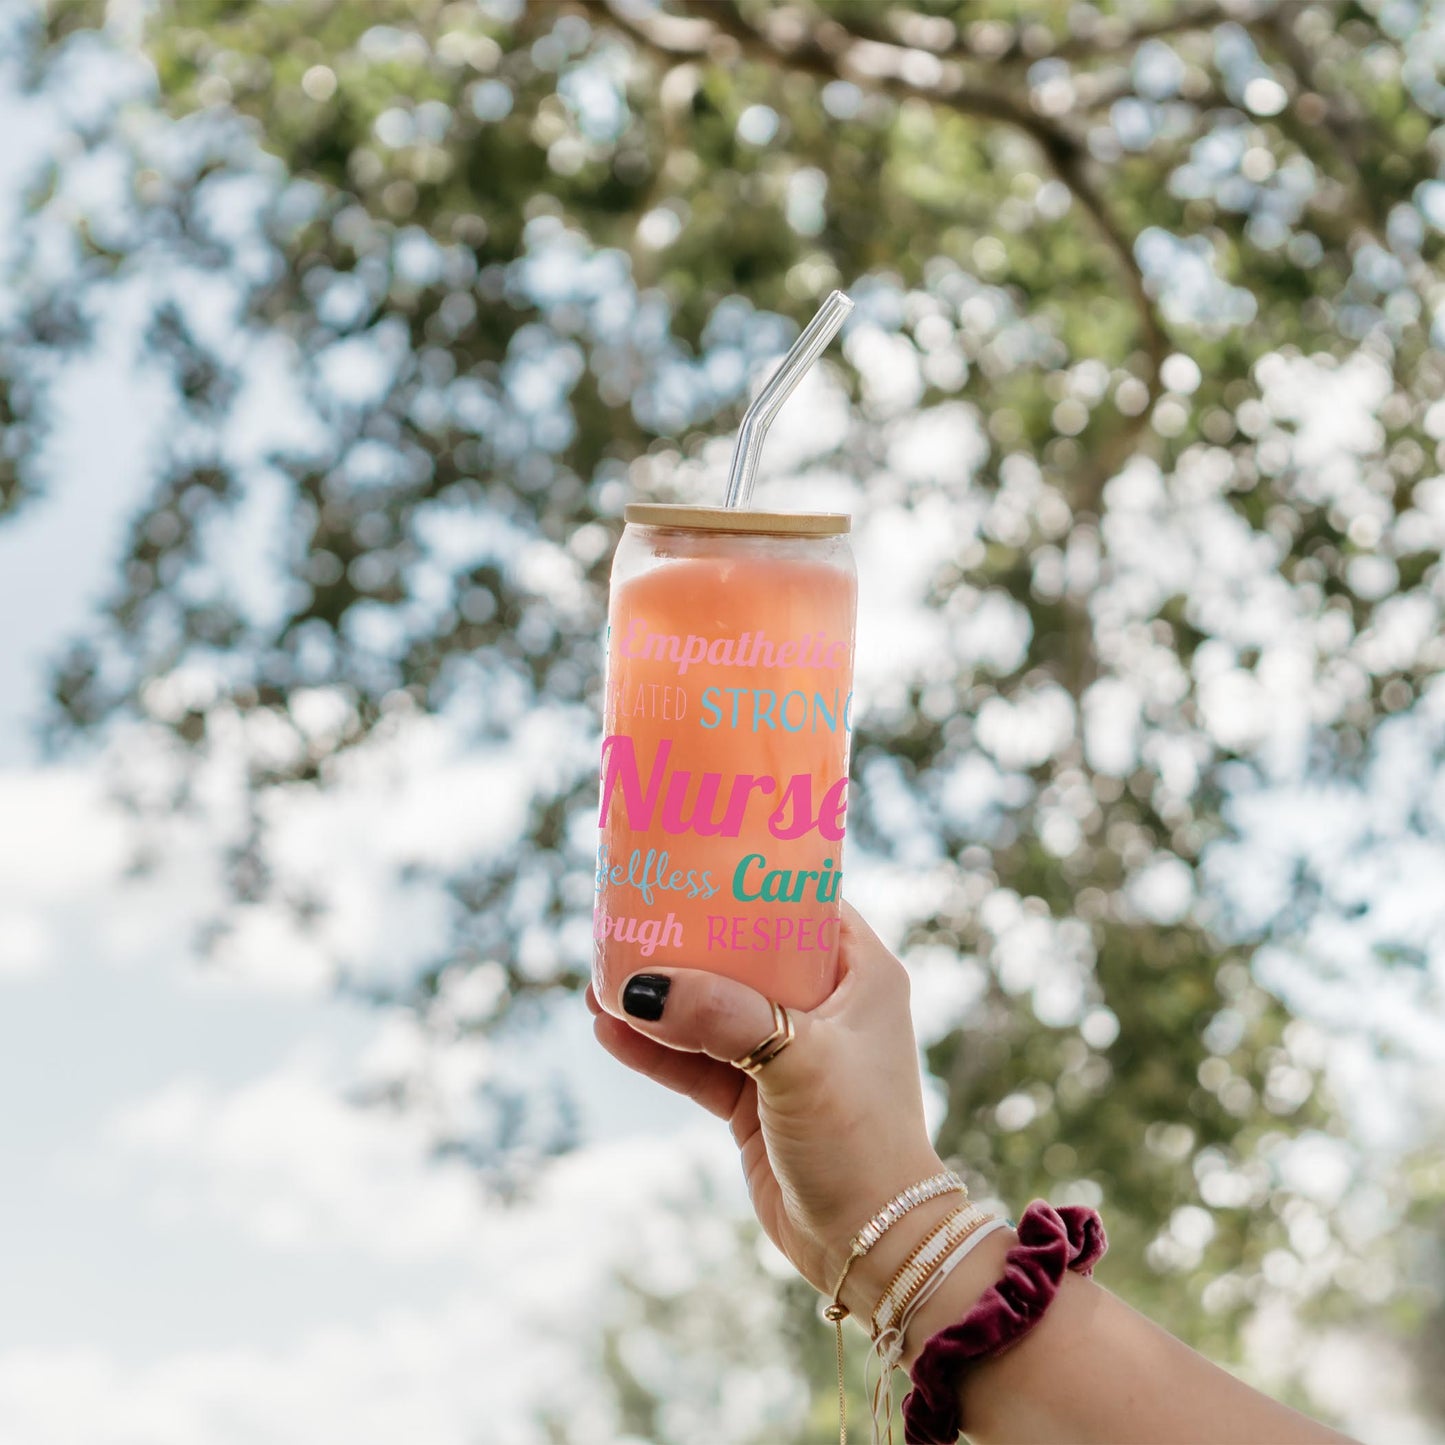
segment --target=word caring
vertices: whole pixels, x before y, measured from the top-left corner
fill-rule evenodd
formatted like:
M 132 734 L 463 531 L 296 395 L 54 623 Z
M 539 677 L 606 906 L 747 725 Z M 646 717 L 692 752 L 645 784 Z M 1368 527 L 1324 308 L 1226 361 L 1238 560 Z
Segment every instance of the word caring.
M 827 841 L 843 840 L 847 777 L 840 778 L 827 787 L 814 811 L 812 773 L 795 773 L 784 781 L 771 775 L 737 774 L 731 777 L 721 816 L 716 813 L 725 774 L 711 771 L 699 773 L 696 793 L 688 803 L 694 777 L 692 769 L 668 769 L 667 763 L 673 744 L 671 739 L 660 739 L 645 786 L 641 776 L 633 738 L 613 733 L 603 741 L 600 822 L 605 828 L 615 794 L 620 790 L 624 816 L 629 829 L 646 833 L 658 825 L 667 835 L 739 836 L 751 794 L 779 797 L 768 819 L 768 831 L 778 840 L 798 839 L 815 830 Z
M 816 901 L 826 904 L 836 899 L 842 876 L 842 870 L 834 871 L 833 858 L 825 858 L 823 870 L 768 869 L 766 856 L 758 854 L 748 854 L 741 859 L 734 870 L 732 892 L 736 900 L 793 903 L 806 901 L 809 882 L 813 882 Z

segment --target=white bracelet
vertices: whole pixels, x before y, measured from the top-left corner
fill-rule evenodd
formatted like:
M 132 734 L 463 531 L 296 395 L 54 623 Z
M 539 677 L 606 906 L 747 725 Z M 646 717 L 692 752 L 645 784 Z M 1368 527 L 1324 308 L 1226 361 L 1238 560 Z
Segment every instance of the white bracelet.
M 846 1418 L 842 1322 L 850 1312 L 841 1299 L 842 1290 L 853 1265 L 869 1251 L 889 1228 L 912 1209 L 944 1193 L 961 1192 L 966 1203 L 968 1198 L 966 1185 L 958 1174 L 945 1170 L 902 1191 L 875 1214 L 851 1240 L 848 1253 L 834 1288 L 832 1301 L 823 1311 L 824 1318 L 835 1326 L 840 1422 L 840 1431 L 846 1436 Z
M 901 1355 L 908 1327 L 924 1304 L 968 1255 L 986 1237 L 997 1230 L 1008 1226 L 1009 1220 L 995 1217 L 981 1227 L 969 1234 L 939 1266 L 905 1309 L 897 1325 L 899 1354 Z
M 903 1191 L 881 1209 L 854 1237 L 850 1244 L 850 1252 L 860 1256 L 868 1251 L 895 1222 L 913 1208 L 944 1193 L 961 1192 L 967 1197 L 967 1191 L 963 1179 L 953 1171 L 944 1171 Z
M 869 1393 L 875 1443 L 882 1438 L 881 1420 L 890 1432 L 894 1406 L 892 1391 L 893 1372 L 901 1363 L 907 1331 L 919 1311 L 952 1272 L 985 1237 L 997 1230 L 1012 1225 L 1010 1220 L 989 1216 L 984 1224 L 971 1229 L 955 1241 L 952 1251 L 926 1276 L 913 1299 L 907 1302 L 896 1324 L 890 1324 L 875 1334 L 865 1365 L 865 1392 Z M 869 1378 L 875 1357 L 881 1366 L 880 1378 L 869 1391 Z
M 904 1262 L 873 1310 L 871 1317 L 871 1334 L 875 1337 L 896 1320 L 910 1302 L 914 1291 L 922 1284 L 941 1259 L 989 1221 L 992 1217 L 972 1203 L 949 1216 L 918 1247 L 913 1255 Z

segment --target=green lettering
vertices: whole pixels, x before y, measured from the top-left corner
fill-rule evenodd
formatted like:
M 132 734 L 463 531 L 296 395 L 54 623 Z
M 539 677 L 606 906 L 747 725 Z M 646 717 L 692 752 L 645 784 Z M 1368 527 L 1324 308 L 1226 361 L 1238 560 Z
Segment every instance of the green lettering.
M 734 872 L 732 890 L 734 898 L 740 901 L 754 901 L 762 897 L 762 893 L 748 893 L 745 889 L 744 875 L 749 865 L 755 862 L 761 867 L 766 867 L 766 859 L 763 855 L 749 854 L 740 860 Z

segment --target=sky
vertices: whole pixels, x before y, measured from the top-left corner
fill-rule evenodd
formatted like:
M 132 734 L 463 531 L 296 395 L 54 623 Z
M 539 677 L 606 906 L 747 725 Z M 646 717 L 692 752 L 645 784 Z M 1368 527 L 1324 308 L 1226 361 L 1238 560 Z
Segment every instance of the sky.
M 0 528 L 0 1100 L 0 1434 L 6 1445 L 381 1445 L 530 1445 L 548 1408 L 570 1420 L 574 1439 L 625 1445 L 594 1372 L 600 1326 L 636 1324 L 615 1279 L 622 1269 L 672 1296 L 737 1268 L 731 1224 L 747 1203 L 724 1127 L 623 1071 L 594 1046 L 580 999 L 556 1011 L 535 1048 L 456 1044 L 427 1049 L 407 1016 L 339 998 L 324 956 L 261 912 L 207 963 L 193 944 L 218 891 L 205 824 L 175 820 L 156 870 L 132 877 L 134 836 L 109 800 L 108 782 L 127 749 L 47 760 L 38 744 L 47 662 L 99 602 L 128 517 L 140 498 L 163 409 L 147 377 L 129 368 L 122 324 L 68 378 L 59 396 L 48 493 Z M 477 845 L 495 764 L 468 752 L 442 724 L 422 721 L 395 752 L 326 800 L 296 806 L 280 820 L 279 840 L 299 864 L 323 859 L 338 902 L 330 942 L 368 940 L 379 959 L 437 925 L 435 899 L 402 894 L 390 880 L 397 859 L 430 847 L 439 862 Z M 430 1153 L 431 1129 L 487 1070 L 555 1074 L 581 1104 L 584 1143 L 515 1208 L 488 1201 L 465 1166 Z M 921 656 L 947 639 L 941 617 L 919 624 L 917 586 L 926 558 L 966 547 L 979 519 L 941 497 L 882 516 L 858 545 L 869 605 L 860 634 L 861 674 L 885 698 L 898 636 Z M 977 420 L 965 406 L 909 420 L 909 379 L 884 333 L 859 326 L 844 343 L 869 389 L 896 407 L 888 465 L 925 479 L 941 453 L 963 474 L 977 464 Z M 746 1379 L 673 1379 L 676 1438 L 722 1442 L 796 1420 L 803 1406 L 790 1380 L 754 1370 Z M 1354 1396 L 1361 1434 L 1397 1445 L 1427 1441 L 1405 1414 L 1397 1361 L 1338 1350 L 1321 1355 L 1336 1390 L 1371 1382 Z M 59 144 L 58 118 L 0 74 L 0 235 L 27 165 Z M 765 487 L 807 463 L 821 431 L 845 425 L 841 392 L 818 374 L 771 437 Z M 935 1038 L 966 1008 L 979 979 L 954 960 L 912 959 L 920 1037 Z M 1019 920 L 1008 967 L 1038 1010 L 1073 1007 L 1069 971 L 1050 964 L 1057 938 Z M 887 938 L 909 911 L 908 857 L 862 878 L 854 895 Z M 424 1059 L 431 1108 L 397 1116 L 355 1102 L 357 1088 Z M 1043 709 L 995 720 L 1001 747 L 1044 745 L 1058 721 Z M 1139 546 L 1159 545 L 1158 498 L 1142 473 L 1125 485 Z M 975 618 L 976 648 L 1008 651 L 1011 618 L 1000 610 Z M 1287 676 L 1278 698 L 1221 698 L 1233 719 L 1288 702 Z M 954 802 L 972 808 L 994 781 L 961 777 Z M 1167 879 L 1143 886 L 1144 907 L 1171 908 Z M 816 477 L 789 500 L 806 507 L 837 484 Z M 634 1329 L 639 1370 L 658 1355 Z M 704 460 L 721 484 L 726 447 Z M 750 1267 L 779 1271 L 767 1250 Z
M 637 1222 L 712 1176 L 737 1205 L 741 1190 L 722 1138 L 661 1092 L 633 1080 L 593 1045 L 580 999 L 550 1029 L 548 1048 L 582 1099 L 590 1147 L 550 1175 L 536 1202 L 511 1211 L 487 1202 L 466 1167 L 433 1160 L 425 1123 L 354 1105 L 345 1095 L 376 1066 L 419 1046 L 403 1019 L 337 998 L 315 968 L 199 966 L 192 943 L 214 880 L 180 863 L 140 882 L 125 878 L 131 845 L 125 822 L 109 804 L 103 758 L 45 762 L 37 745 L 47 661 L 96 604 L 147 475 L 148 446 L 158 407 L 111 350 L 78 367 L 63 392 L 52 486 L 43 500 L 0 528 L 0 1092 L 0 1422 L 6 1445 L 202 1445 L 206 1442 L 527 1441 L 534 1407 L 556 1392 L 558 1373 L 516 1367 L 517 1349 L 576 1355 L 560 1378 L 586 1381 L 589 1340 L 575 1328 L 578 1300 L 599 1300 Z M 0 130 L 43 146 L 47 122 L 7 92 L 0 100 Z M 598 1428 L 587 1438 L 608 1439 L 605 1405 L 580 1384 L 561 1395 Z M 26 147 L 0 150 L 0 187 L 9 209 Z M 369 803 L 379 833 L 393 815 L 384 796 Z

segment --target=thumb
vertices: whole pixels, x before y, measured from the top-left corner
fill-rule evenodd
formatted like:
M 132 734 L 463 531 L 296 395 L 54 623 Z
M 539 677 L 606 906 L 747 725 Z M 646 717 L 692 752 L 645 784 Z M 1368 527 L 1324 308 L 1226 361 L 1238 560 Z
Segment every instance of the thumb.
M 670 1048 L 702 1053 L 728 1064 L 752 1052 L 775 1032 L 773 1005 L 763 994 L 733 979 L 693 969 L 659 969 L 629 977 L 621 991 L 621 1003 L 630 1026 Z M 798 1061 L 792 1057 L 808 1030 L 807 1014 L 791 1013 L 796 1041 L 769 1063 L 766 1072 L 772 1079 L 791 1072 Z

